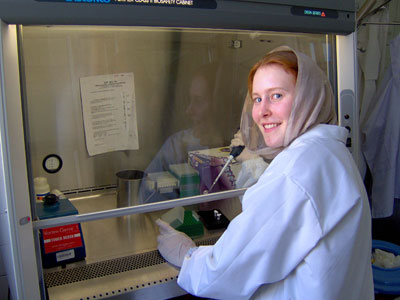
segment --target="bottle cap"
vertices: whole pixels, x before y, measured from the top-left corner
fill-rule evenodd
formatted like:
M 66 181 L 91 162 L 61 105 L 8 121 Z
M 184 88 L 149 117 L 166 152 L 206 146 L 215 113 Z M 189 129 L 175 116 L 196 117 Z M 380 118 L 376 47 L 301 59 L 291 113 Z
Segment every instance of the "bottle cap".
M 58 204 L 58 196 L 57 196 L 54 194 L 48 193 L 50 194 L 48 194 L 43 198 L 44 204 L 45 205 L 51 206 L 52 205 Z

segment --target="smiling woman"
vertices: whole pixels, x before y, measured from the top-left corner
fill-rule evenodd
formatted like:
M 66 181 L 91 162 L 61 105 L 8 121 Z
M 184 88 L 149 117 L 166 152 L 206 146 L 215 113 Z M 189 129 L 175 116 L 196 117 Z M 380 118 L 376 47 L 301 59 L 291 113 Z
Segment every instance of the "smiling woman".
M 296 77 L 291 73 L 285 70 L 281 65 L 275 63 L 271 63 L 257 69 L 254 75 L 253 83 L 252 96 L 254 101 L 252 115 L 254 121 L 258 126 L 264 138 L 266 145 L 274 148 L 283 146 L 284 137 L 292 108 L 295 90 L 295 83 Z
M 177 283 L 191 294 L 216 299 L 274 299 L 353 300 L 374 299 L 371 262 L 371 219 L 367 195 L 357 167 L 345 145 L 348 132 L 345 128 L 337 126 L 331 88 L 324 74 L 312 59 L 285 46 L 271 52 L 252 68 L 249 78 L 249 95 L 245 101 L 242 115 L 241 128 L 244 144 L 250 151 L 272 161 L 254 185 L 249 188 L 243 196 L 242 205 L 243 211 L 231 221 L 227 229 L 214 246 L 196 247 L 188 237 L 161 223 L 158 249 L 165 259 L 181 268 Z M 281 54 L 296 57 L 294 68 L 281 63 L 263 63 Z M 248 159 L 242 163 L 242 173 L 247 171 Z
M 297 137 L 316 124 L 336 124 L 337 120 L 332 90 L 324 72 L 320 69 L 312 59 L 301 53 L 289 51 L 287 47 L 279 47 L 269 53 L 257 62 L 249 72 L 248 81 L 249 94 L 245 101 L 241 124 L 243 139 L 249 150 L 268 159 L 272 159 Z M 265 108 L 274 108 L 266 113 L 271 115 L 262 117 L 253 114 L 260 114 L 260 105 L 255 104 L 256 96 L 263 97 L 276 105 L 269 105 L 265 103 Z M 268 144 L 264 130 L 260 130 L 260 126 L 270 132 L 280 132 Z M 278 92 L 270 90 L 274 88 L 281 88 Z M 283 116 L 281 110 L 285 105 L 285 111 Z M 290 106 L 289 112 L 286 106 Z M 292 97 L 291 101 L 286 101 Z M 292 101 L 292 105 L 287 105 Z

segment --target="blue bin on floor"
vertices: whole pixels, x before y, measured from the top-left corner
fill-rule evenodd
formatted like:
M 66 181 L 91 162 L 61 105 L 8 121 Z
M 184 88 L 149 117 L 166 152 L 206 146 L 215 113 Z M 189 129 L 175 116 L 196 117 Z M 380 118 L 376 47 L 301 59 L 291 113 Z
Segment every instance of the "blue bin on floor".
M 373 265 L 372 265 L 374 284 L 374 289 L 376 294 L 400 295 L 400 267 L 396 268 L 383 268 Z M 376 249 L 381 249 L 381 250 L 393 253 L 395 255 L 400 255 L 400 246 L 394 244 L 389 242 L 378 240 L 372 240 L 372 252 Z

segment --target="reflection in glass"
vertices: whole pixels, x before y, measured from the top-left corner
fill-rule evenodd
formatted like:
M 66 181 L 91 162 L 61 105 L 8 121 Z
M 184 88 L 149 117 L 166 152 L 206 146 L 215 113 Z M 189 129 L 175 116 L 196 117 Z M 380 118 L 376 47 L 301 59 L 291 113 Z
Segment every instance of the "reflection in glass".
M 171 165 L 189 164 L 189 152 L 224 147 L 228 146 L 239 125 L 242 106 L 247 90 L 247 74 L 252 65 L 269 50 L 285 44 L 311 56 L 332 79 L 335 75 L 333 65 L 334 37 L 326 35 L 243 31 L 233 30 L 201 30 L 168 28 L 79 26 L 22 26 L 20 43 L 26 117 L 30 161 L 32 177 L 46 177 L 52 189 L 56 188 L 66 193 L 117 185 L 116 172 L 123 170 L 134 170 L 145 171 L 148 180 L 151 173 L 158 181 L 156 190 L 149 182 L 141 184 L 142 201 L 151 202 L 196 194 L 196 179 L 182 192 L 179 179 L 172 175 L 178 182 L 169 181 L 160 172 L 171 172 Z M 80 78 L 85 77 L 120 73 L 133 73 L 139 146 L 138 150 L 113 151 L 90 156 L 86 147 L 80 90 Z M 50 175 L 42 167 L 43 158 L 50 154 L 56 154 L 62 158 L 63 166 L 61 170 Z M 213 171 L 201 175 L 199 184 L 212 182 Z

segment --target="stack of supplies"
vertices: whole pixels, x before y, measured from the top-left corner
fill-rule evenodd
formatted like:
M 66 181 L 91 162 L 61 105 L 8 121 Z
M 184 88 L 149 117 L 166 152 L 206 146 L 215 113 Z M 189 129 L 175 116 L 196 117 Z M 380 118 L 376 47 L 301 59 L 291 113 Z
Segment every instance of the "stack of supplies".
M 195 211 L 190 210 L 186 210 L 182 207 L 175 207 L 162 215 L 160 218 L 167 223 L 172 227 L 179 231 L 183 232 L 192 238 L 201 236 L 204 234 L 204 230 L 203 225 L 198 215 Z
M 187 197 L 197 195 L 199 195 L 200 181 L 199 173 L 193 167 L 186 163 L 181 164 L 173 164 L 169 166 L 171 172 L 177 179 L 179 183 L 179 187 L 180 197 Z

